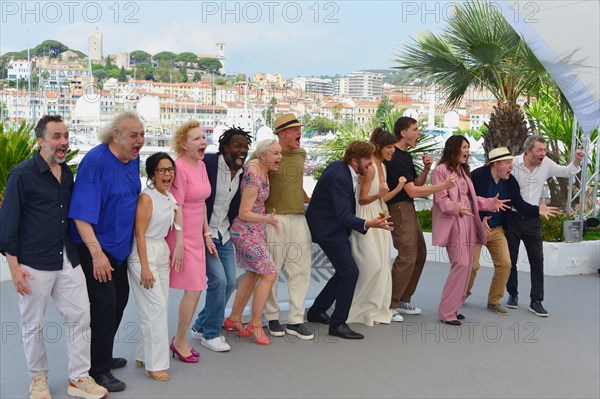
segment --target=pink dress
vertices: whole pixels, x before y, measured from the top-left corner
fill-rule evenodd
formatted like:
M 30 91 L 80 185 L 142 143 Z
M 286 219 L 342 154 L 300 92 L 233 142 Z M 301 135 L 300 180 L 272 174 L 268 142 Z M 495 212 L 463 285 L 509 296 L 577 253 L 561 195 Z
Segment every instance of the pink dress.
M 178 206 L 183 206 L 183 223 L 184 253 L 183 268 L 179 273 L 172 267 L 170 273 L 170 287 L 185 290 L 204 290 L 206 286 L 206 263 L 203 230 L 205 214 L 205 199 L 210 196 L 211 189 L 204 162 L 200 161 L 196 168 L 179 157 L 175 162 L 176 168 L 176 174 L 171 191 L 177 202 Z M 171 252 L 175 250 L 175 229 L 169 232 L 167 239 Z
M 256 223 L 243 221 L 237 216 L 234 220 L 230 230 L 232 241 L 236 250 L 238 266 L 243 269 L 259 274 L 272 274 L 276 273 L 276 268 L 271 254 L 268 249 L 266 242 L 265 223 Z M 261 177 L 251 172 L 244 165 L 244 170 L 243 179 L 241 185 L 242 192 L 249 187 L 255 187 L 258 191 L 258 195 L 251 211 L 257 214 L 265 215 L 265 202 L 269 195 L 269 179 L 262 180 Z

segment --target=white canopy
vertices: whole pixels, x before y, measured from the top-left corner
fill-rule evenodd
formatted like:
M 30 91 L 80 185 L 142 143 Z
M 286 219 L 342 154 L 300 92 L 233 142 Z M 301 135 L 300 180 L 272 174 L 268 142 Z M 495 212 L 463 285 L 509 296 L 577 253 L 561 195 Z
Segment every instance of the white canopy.
M 506 20 L 522 37 L 556 82 L 568 100 L 583 131 L 587 137 L 600 124 L 600 3 L 596 0 L 573 1 L 555 0 L 530 1 L 500 0 L 497 4 Z

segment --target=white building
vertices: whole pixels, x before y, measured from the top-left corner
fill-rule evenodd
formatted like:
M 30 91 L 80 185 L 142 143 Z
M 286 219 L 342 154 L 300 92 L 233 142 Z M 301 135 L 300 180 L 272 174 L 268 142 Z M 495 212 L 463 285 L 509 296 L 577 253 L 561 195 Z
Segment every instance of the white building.
M 334 95 L 337 96 L 343 97 L 349 95 L 348 77 L 341 77 L 343 78 L 336 79 L 334 82 Z
M 7 76 L 8 80 L 27 79 L 29 78 L 31 71 L 31 62 L 24 60 L 11 60 L 8 65 Z
M 358 71 L 359 72 L 354 72 L 347 75 L 349 96 L 353 98 L 362 99 L 369 99 L 371 100 L 383 97 L 383 89 L 382 85 L 383 75 L 370 72 Z

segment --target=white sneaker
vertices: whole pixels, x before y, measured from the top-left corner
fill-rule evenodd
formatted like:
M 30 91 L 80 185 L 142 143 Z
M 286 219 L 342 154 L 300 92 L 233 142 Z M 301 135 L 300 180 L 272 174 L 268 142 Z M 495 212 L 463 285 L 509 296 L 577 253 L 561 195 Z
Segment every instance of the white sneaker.
M 228 351 L 231 349 L 230 345 L 226 342 L 225 338 L 221 335 L 212 339 L 207 340 L 203 338 L 201 340 L 201 345 L 202 345 L 213 351 L 218 352 L 223 352 Z
M 390 309 L 390 310 L 392 313 L 392 317 L 391 321 L 394 322 L 402 322 L 404 319 L 397 309 Z
M 30 387 L 30 399 L 51 399 L 51 395 L 49 390 L 47 377 L 45 373 L 40 373 L 33 377 Z
M 202 340 L 203 338 L 203 334 L 200 332 L 195 330 L 194 327 L 192 327 L 190 333 L 190 337 L 193 339 Z
M 409 303 L 404 302 L 400 302 L 396 309 L 397 309 L 399 313 L 411 315 L 416 315 L 421 314 L 422 310 L 419 308 L 414 306 Z
M 77 397 L 87 399 L 100 399 L 108 395 L 107 389 L 102 386 L 98 385 L 92 377 L 88 375 L 88 377 L 83 378 L 76 381 L 70 380 L 67 392 L 69 396 Z

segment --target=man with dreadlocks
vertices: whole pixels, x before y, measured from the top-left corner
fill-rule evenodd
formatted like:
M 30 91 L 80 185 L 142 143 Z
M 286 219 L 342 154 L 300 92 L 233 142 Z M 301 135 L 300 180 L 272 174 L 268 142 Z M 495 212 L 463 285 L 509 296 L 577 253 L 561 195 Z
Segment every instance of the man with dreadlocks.
M 240 185 L 241 181 L 242 167 L 248 154 L 251 137 L 249 133 L 238 127 L 232 127 L 224 132 L 219 139 L 219 151 L 215 154 L 205 154 L 204 161 L 210 184 L 212 189 L 210 197 L 206 200 L 206 210 L 209 221 L 210 232 L 218 253 L 218 258 L 206 252 L 206 270 L 208 282 L 204 309 L 199 313 L 191 331 L 192 338 L 201 340 L 201 344 L 211 350 L 219 352 L 227 351 L 231 349 L 221 334 L 221 327 L 223 323 L 225 306 L 236 285 L 235 254 L 229 231 L 232 222 L 239 210 L 241 194 Z

